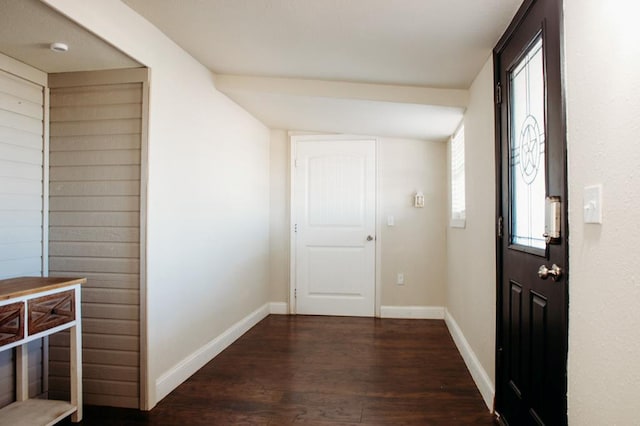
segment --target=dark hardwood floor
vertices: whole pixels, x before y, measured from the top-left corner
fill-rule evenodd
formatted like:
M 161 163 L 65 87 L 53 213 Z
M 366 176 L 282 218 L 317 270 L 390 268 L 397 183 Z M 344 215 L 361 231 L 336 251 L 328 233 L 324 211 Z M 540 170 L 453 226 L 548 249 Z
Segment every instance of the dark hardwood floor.
M 442 320 L 402 320 L 342 317 L 290 316 L 271 315 L 263 320 L 163 400 L 151 412 L 86 406 L 83 425 L 287 425 L 293 424 L 346 426 L 351 425 L 494 425 L 493 421 Z

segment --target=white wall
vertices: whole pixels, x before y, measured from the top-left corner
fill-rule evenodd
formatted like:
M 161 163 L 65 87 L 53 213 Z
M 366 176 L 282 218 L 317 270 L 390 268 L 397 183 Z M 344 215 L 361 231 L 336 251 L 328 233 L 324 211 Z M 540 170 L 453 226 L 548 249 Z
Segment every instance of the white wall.
M 215 89 L 212 74 L 150 24 L 118 0 L 87 1 L 81 0 L 42 0 L 151 69 L 149 140 L 148 238 L 147 279 L 149 400 L 151 407 L 172 388 L 186 370 L 195 368 L 203 360 L 190 357 L 238 321 L 269 301 L 269 130 Z
M 210 73 L 174 44 L 117 0 L 95 2 L 42 0 L 152 68 L 150 135 L 150 162 L 148 283 L 150 383 L 245 315 L 267 301 L 269 230 L 276 233 L 288 227 L 269 221 L 268 210 L 282 212 L 282 206 L 269 205 L 269 131 L 215 90 Z M 640 318 L 636 311 L 640 301 L 640 272 L 636 256 L 640 229 L 631 222 L 640 207 L 639 181 L 640 146 L 637 142 L 640 126 L 639 44 L 640 28 L 634 20 L 639 12 L 634 1 L 565 0 L 565 38 L 569 167 L 570 257 L 569 421 L 573 424 L 629 424 L 637 421 L 636 394 L 640 380 Z M 467 228 L 448 231 L 448 276 L 447 305 L 488 375 L 494 377 L 495 305 L 493 120 L 491 66 L 488 61 L 471 88 L 471 100 L 465 121 L 467 142 Z M 582 188 L 595 182 L 604 184 L 604 225 L 582 224 Z M 272 283 L 271 294 L 286 294 L 287 283 Z M 383 298 L 382 303 L 405 303 L 393 292 Z M 271 162 L 279 155 L 272 147 Z M 152 386 L 151 403 L 156 401 Z
M 271 195 L 270 202 L 270 300 L 276 302 L 283 302 L 288 303 L 289 297 L 290 259 L 289 253 L 290 239 L 290 140 L 287 130 L 272 130 L 270 144 L 270 191 Z
M 469 345 L 491 382 L 491 387 L 495 388 L 495 309 L 496 301 L 495 214 L 495 143 L 493 93 L 493 66 L 491 56 L 471 85 L 469 104 L 464 118 L 465 139 L 466 228 L 462 229 L 458 228 L 449 228 L 447 234 L 447 263 L 448 275 L 447 298 L 447 309 L 460 328 Z
M 393 307 L 403 306 L 440 307 L 445 306 L 446 271 L 444 266 L 446 262 L 446 208 L 447 202 L 446 183 L 446 144 L 442 142 L 432 142 L 419 140 L 379 138 L 378 163 L 378 180 L 380 244 L 381 305 Z M 417 190 L 424 192 L 425 208 L 413 208 L 413 196 Z M 397 273 L 403 273 L 405 284 L 401 286 L 396 285 Z M 395 226 L 387 226 L 387 219 L 390 215 L 394 217 Z
M 567 114 L 570 261 L 569 310 L 568 411 L 570 424 L 637 424 L 637 393 L 640 382 L 640 316 L 637 308 L 640 304 L 640 264 L 637 259 L 640 230 L 632 220 L 640 207 L 640 145 L 638 141 L 640 126 L 640 30 L 636 21 L 640 8 L 635 1 L 605 2 L 597 0 L 565 0 L 564 22 Z M 467 226 L 465 230 L 450 229 L 448 235 L 449 282 L 447 305 L 483 367 L 494 381 L 495 304 L 494 239 L 494 143 L 491 64 L 490 59 L 471 86 L 470 103 L 465 117 L 467 173 Z M 582 216 L 583 187 L 594 184 L 603 184 L 603 225 L 584 224 Z
M 442 266 L 446 263 L 444 250 L 446 213 L 446 147 L 444 143 L 405 139 L 378 138 L 378 180 L 380 243 L 381 304 L 385 306 L 444 306 L 445 298 L 446 272 Z M 287 302 L 289 295 L 289 232 L 290 166 L 289 159 L 290 139 L 287 132 L 282 130 L 272 130 L 271 135 L 271 205 L 270 209 L 271 249 L 270 277 L 272 301 Z M 426 208 L 421 209 L 412 208 L 412 197 L 416 190 L 424 191 Z M 396 286 L 396 275 L 399 271 L 405 274 L 405 286 Z M 387 215 L 394 215 L 396 225 L 392 228 L 386 225 Z
M 637 1 L 565 0 L 565 37 L 569 198 L 570 278 L 568 388 L 569 423 L 574 425 L 591 424 L 638 424 L 638 393 L 640 385 L 640 264 L 638 260 L 640 233 L 637 220 L 640 203 L 640 29 L 637 20 L 640 8 Z M 603 184 L 603 225 L 584 224 L 582 216 L 583 187 L 592 184 Z
M 636 260 L 640 229 L 631 222 L 640 208 L 640 146 L 638 139 L 640 128 L 640 28 L 634 21 L 640 12 L 634 2 L 618 1 L 616 5 L 596 0 L 565 0 L 565 37 L 569 178 L 570 239 L 570 316 L 568 381 L 569 424 L 635 424 L 637 420 L 637 392 L 640 381 L 640 314 L 640 263 Z M 467 173 L 467 221 L 465 229 L 449 229 L 447 233 L 448 275 L 447 306 L 489 378 L 494 382 L 495 308 L 495 290 L 494 197 L 495 191 L 492 63 L 490 57 L 472 85 L 469 106 L 465 117 Z M 585 225 L 582 221 L 582 192 L 584 185 L 604 184 L 604 225 Z M 280 163 L 286 155 L 286 137 L 283 133 L 280 143 Z M 284 185 L 287 179 L 280 177 L 280 184 Z

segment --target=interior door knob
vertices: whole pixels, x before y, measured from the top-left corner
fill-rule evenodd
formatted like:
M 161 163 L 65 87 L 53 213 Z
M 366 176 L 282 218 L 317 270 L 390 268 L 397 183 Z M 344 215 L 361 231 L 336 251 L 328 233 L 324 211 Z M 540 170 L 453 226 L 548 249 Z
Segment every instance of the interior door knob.
M 545 265 L 541 265 L 538 270 L 538 274 L 539 278 L 545 280 L 549 277 L 555 281 L 562 275 L 562 269 L 558 265 L 554 264 L 549 268 Z
M 373 236 L 369 235 L 368 235 L 366 239 L 367 241 L 371 241 L 375 238 Z

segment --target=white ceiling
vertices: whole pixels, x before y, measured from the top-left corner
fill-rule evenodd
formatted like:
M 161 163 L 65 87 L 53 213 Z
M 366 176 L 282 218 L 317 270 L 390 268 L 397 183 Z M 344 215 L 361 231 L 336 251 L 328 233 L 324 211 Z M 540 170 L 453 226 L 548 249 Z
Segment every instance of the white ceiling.
M 0 0 L 0 52 L 15 59 L 48 73 L 140 67 L 140 64 L 91 33 L 48 7 L 37 0 Z M 59 41 L 69 44 L 69 51 L 65 53 L 55 53 L 49 49 L 50 43 Z
M 424 139 L 442 139 L 451 134 L 461 120 L 465 105 L 450 105 L 446 102 L 409 102 L 401 95 L 408 89 L 436 88 L 445 89 L 467 89 L 491 53 L 492 49 L 523 0 L 121 0 L 156 26 L 216 74 L 255 77 L 262 83 L 272 78 L 281 91 L 254 84 L 251 78 L 245 79 L 246 87 L 218 85 L 221 90 L 272 128 L 409 137 Z M 328 81 L 348 82 L 347 92 L 358 91 L 359 97 L 328 95 L 319 90 L 290 92 L 282 82 L 284 78 L 297 88 L 299 79 L 313 80 L 316 89 Z M 377 84 L 385 85 L 390 96 L 383 100 L 375 98 Z M 367 99 L 364 82 L 371 91 L 373 99 Z
M 467 90 L 519 6 L 522 0 L 121 0 L 146 18 L 216 74 L 217 87 L 271 128 L 443 140 L 454 132 L 463 115 L 468 96 Z M 0 52 L 47 72 L 59 72 L 138 67 L 139 63 L 37 0 L 0 0 Z M 70 51 L 64 54 L 51 52 L 47 47 L 53 40 L 69 43 Z
M 214 72 L 224 74 L 301 78 L 453 88 L 468 88 L 518 7 L 522 0 L 123 0 Z

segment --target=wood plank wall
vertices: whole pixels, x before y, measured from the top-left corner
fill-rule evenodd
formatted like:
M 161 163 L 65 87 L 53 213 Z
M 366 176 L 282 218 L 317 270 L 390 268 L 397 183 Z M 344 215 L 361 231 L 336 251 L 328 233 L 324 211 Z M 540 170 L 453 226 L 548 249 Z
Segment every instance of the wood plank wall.
M 140 392 L 140 191 L 142 96 L 142 83 L 106 84 L 56 88 L 51 84 L 50 106 L 50 197 L 49 268 L 51 276 L 85 276 L 88 280 L 82 291 L 83 327 L 83 356 L 84 396 L 86 404 L 138 408 Z M 60 333 L 50 339 L 50 397 L 68 399 L 69 382 L 68 373 L 69 363 L 68 334 Z
M 0 279 L 26 275 L 41 275 L 42 271 L 43 177 L 43 98 L 43 87 L 4 72 L 0 71 Z
M 36 84 L 4 71 L 0 70 L 0 279 L 27 275 L 40 276 L 43 271 L 43 191 L 44 137 L 44 86 Z M 15 350 L 0 351 L 0 407 L 6 406 L 15 400 Z M 32 397 L 43 393 L 42 370 L 42 340 L 29 343 L 29 395 Z

